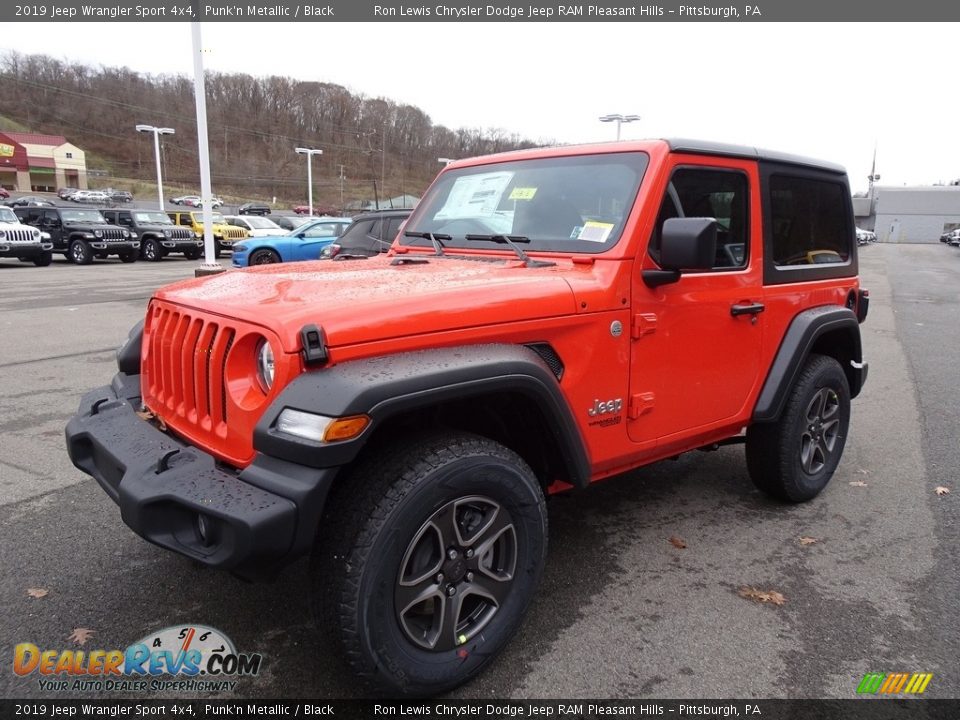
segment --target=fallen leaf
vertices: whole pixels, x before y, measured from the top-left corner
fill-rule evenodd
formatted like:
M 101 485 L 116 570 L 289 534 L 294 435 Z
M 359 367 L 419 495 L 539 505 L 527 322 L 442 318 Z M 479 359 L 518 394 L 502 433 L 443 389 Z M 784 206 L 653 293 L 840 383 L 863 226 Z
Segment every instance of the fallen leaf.
M 860 468 L 859 467 L 858 471 L 860 474 L 864 474 L 866 475 L 870 474 L 870 471 L 866 469 Z
M 88 641 L 95 632 L 94 630 L 86 628 L 74 628 L 72 632 L 67 638 L 82 646 Z
M 866 487 L 867 483 L 863 481 L 857 480 L 858 481 L 853 481 L 849 482 L 850 486 L 862 487 Z
M 141 411 L 137 411 L 136 415 L 142 419 L 142 420 L 149 421 L 153 419 L 155 415 L 151 411 L 147 410 L 143 410 Z
M 950 493 L 950 489 L 944 486 L 938 486 L 935 488 L 935 492 L 938 496 L 942 496 Z
M 684 540 L 676 536 L 671 536 L 668 541 L 675 547 L 679 549 L 684 549 L 688 547 Z
M 769 590 L 764 591 L 753 587 L 744 586 L 738 589 L 738 594 L 742 597 L 760 603 L 770 603 L 779 606 L 786 604 L 786 597 L 777 591 Z
M 811 537 L 805 536 L 801 537 L 799 541 L 801 545 L 805 546 L 814 544 L 818 542 L 818 539 Z
M 45 597 L 49 591 L 45 589 L 39 588 L 29 588 L 26 590 L 26 594 L 31 597 L 37 599 Z

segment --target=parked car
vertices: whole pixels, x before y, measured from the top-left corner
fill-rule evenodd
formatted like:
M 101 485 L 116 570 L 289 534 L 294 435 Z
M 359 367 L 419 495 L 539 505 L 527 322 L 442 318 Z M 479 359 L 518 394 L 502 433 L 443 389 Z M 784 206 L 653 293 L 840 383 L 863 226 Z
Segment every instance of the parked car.
M 723 481 L 710 485 L 712 512 L 683 520 L 702 538 L 716 533 L 731 505 L 758 521 L 777 513 L 783 533 L 793 533 L 798 513 L 748 494 L 739 473 L 781 504 L 809 502 L 827 488 L 851 439 L 851 408 L 869 375 L 860 326 L 868 316 L 869 295 L 859 281 L 852 200 L 846 172 L 834 163 L 724 144 L 660 140 L 530 149 L 454 162 L 443 168 L 406 224 L 396 257 L 248 271 L 184 280 L 156 291 L 118 353 L 114 381 L 88 390 L 64 432 L 70 460 L 102 488 L 104 504 L 119 504 L 118 517 L 146 540 L 196 562 L 250 579 L 273 577 L 284 566 L 312 554 L 306 585 L 315 614 L 347 663 L 380 694 L 420 697 L 447 692 L 482 673 L 518 634 L 548 562 L 548 496 L 617 478 L 618 492 L 655 493 L 657 509 L 680 516 L 695 472 L 710 476 L 722 463 Z M 631 559 L 604 544 L 579 548 L 561 533 L 560 543 L 578 574 L 602 551 L 607 573 Z M 655 583 L 616 588 L 636 607 L 678 609 Z M 802 516 L 832 518 L 856 502 L 836 486 Z M 633 470 L 685 453 L 679 469 L 655 484 Z M 109 561 L 116 574 L 145 555 L 125 540 Z M 742 444 L 745 462 L 730 449 L 707 465 L 701 451 Z M 235 594 L 232 587 L 211 580 L 210 591 L 223 603 Z M 550 607 L 557 577 L 552 574 L 539 609 Z M 813 264 L 822 251 L 833 251 L 845 262 Z M 286 625 L 299 631 L 304 621 L 299 612 Z M 791 542 L 757 535 L 755 543 Z M 744 568 L 760 578 L 773 569 Z
M 51 263 L 53 246 L 49 235 L 41 232 L 38 228 L 23 224 L 11 208 L 0 206 L 0 260 L 15 258 L 23 262 L 31 262 L 37 266 L 47 266 Z
M 228 215 L 224 217 L 228 224 L 244 228 L 248 231 L 251 237 L 262 237 L 287 235 L 288 231 L 282 228 L 270 219 L 262 216 L 246 216 Z
M 109 188 L 103 191 L 108 197 L 113 202 L 125 203 L 133 201 L 133 195 L 128 191 L 120 190 Z
M 954 231 L 950 230 L 942 233 L 939 239 L 940 243 L 949 243 L 951 236 Z
M 68 187 L 58 188 L 57 194 L 60 199 L 67 199 L 70 195 L 78 190 L 78 188 Z
M 410 215 L 412 209 L 398 209 L 374 211 L 355 217 L 350 227 L 334 242 L 324 247 L 319 258 L 324 259 L 339 257 L 371 257 L 388 250 L 396 237 L 402 225 Z
M 255 238 L 236 243 L 233 249 L 232 264 L 236 267 L 284 262 L 316 260 L 324 247 L 337 239 L 352 222 L 351 217 L 319 218 L 304 225 L 287 235 Z
M 193 198 L 197 198 L 200 196 L 192 195 L 184 195 L 170 198 L 169 202 L 176 205 L 185 205 L 187 200 Z
M 856 236 L 858 245 L 867 245 L 870 241 L 871 232 L 857 228 L 856 229 Z
M 107 221 L 130 230 L 132 238 L 140 240 L 140 257 L 145 260 L 156 262 L 173 253 L 182 253 L 187 259 L 196 260 L 202 255 L 203 241 L 191 228 L 175 225 L 167 214 L 158 210 L 138 209 L 108 209 L 101 211 Z
M 960 246 L 960 227 L 950 232 L 946 241 L 948 245 L 955 246 Z
M 238 214 L 243 215 L 267 215 L 271 213 L 271 209 L 270 206 L 264 203 L 254 202 L 249 202 L 242 205 L 238 208 Z
M 10 197 L 10 193 L 5 188 L 1 187 L 0 188 L 0 199 L 7 199 Z
M 16 208 L 19 207 L 53 207 L 54 203 L 44 198 L 37 196 L 22 196 L 18 198 L 7 200 L 4 204 L 10 207 Z
M 69 260 L 79 265 L 89 265 L 95 257 L 105 259 L 111 255 L 116 255 L 125 263 L 133 263 L 138 259 L 140 245 L 139 240 L 133 238 L 129 230 L 108 223 L 99 210 L 92 208 L 46 207 L 31 207 L 18 207 L 15 212 L 21 222 L 37 227 L 51 236 L 52 252 L 63 254 Z
M 69 196 L 70 200 L 80 203 L 101 204 L 106 204 L 112 201 L 109 194 L 103 191 L 93 190 L 79 190 Z
M 223 250 L 232 250 L 234 243 L 248 237 L 248 233 L 245 229 L 227 224 L 222 214 L 218 212 L 212 212 L 212 228 L 215 244 L 215 257 L 219 258 Z M 202 238 L 204 230 L 203 221 L 203 212 L 199 210 L 192 211 L 175 211 L 166 213 L 174 224 L 190 228 L 198 238 Z
M 313 205 L 313 216 L 333 216 L 337 215 L 337 209 L 330 207 Z M 310 215 L 310 205 L 295 205 L 292 209 L 295 214 L 300 215 Z
M 272 215 L 271 220 L 288 232 L 292 231 L 304 224 L 318 218 L 311 216 L 296 216 Z
M 211 208 L 215 210 L 223 206 L 224 202 L 216 196 L 211 196 Z M 203 204 L 202 198 L 198 197 L 196 198 L 192 198 L 187 204 L 193 207 L 202 208 Z

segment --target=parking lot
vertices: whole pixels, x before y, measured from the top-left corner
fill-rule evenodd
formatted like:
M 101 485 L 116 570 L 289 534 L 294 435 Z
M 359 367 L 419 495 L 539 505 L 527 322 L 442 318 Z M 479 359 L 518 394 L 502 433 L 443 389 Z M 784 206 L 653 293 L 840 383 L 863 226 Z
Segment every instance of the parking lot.
M 960 355 L 960 251 L 936 245 L 870 245 L 860 250 L 862 283 L 871 291 L 871 310 L 862 332 L 870 379 L 854 405 L 850 439 L 838 472 L 825 492 L 808 505 L 784 506 L 763 497 L 750 482 L 739 446 L 667 461 L 550 502 L 550 556 L 544 579 L 524 626 L 507 649 L 478 680 L 456 691 L 455 697 L 744 697 L 852 697 L 865 672 L 931 672 L 927 697 L 960 697 L 958 539 L 960 391 L 955 377 Z M 139 539 L 121 523 L 118 510 L 92 479 L 73 468 L 64 451 L 63 430 L 83 391 L 111 381 L 115 349 L 142 314 L 152 289 L 192 275 L 197 263 L 177 258 L 123 265 L 114 259 L 79 268 L 57 256 L 49 268 L 0 263 L 0 549 L 0 600 L 7 609 L 0 619 L 0 657 L 7 664 L 17 643 L 32 642 L 43 648 L 73 647 L 68 637 L 76 627 L 96 631 L 86 648 L 122 648 L 153 630 L 180 623 L 202 623 L 225 631 L 241 651 L 264 654 L 260 676 L 240 680 L 231 697 L 350 697 L 361 692 L 324 635 L 311 629 L 306 562 L 287 568 L 274 583 L 254 585 L 203 568 Z M 35 680 L 0 672 L 3 697 L 45 696 Z M 736 593 L 742 585 L 783 593 L 785 605 L 754 604 Z M 45 597 L 30 597 L 29 588 L 47 589 Z M 938 485 L 953 490 L 937 496 Z

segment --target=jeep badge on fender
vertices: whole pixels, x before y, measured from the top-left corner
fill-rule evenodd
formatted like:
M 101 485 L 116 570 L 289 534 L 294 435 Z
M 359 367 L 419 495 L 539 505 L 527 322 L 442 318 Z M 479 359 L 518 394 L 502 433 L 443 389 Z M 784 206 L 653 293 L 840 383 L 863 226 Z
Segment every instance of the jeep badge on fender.
M 444 692 L 475 677 L 515 636 L 542 576 L 547 550 L 547 494 L 586 487 L 611 475 L 700 448 L 743 442 L 746 471 L 759 489 L 784 502 L 809 502 L 825 488 L 842 458 L 852 403 L 867 379 L 859 326 L 867 316 L 868 296 L 859 283 L 851 196 L 844 168 L 827 162 L 745 147 L 688 141 L 659 140 L 526 150 L 452 162 L 442 170 L 385 254 L 244 270 L 187 281 L 157 291 L 117 356 L 119 370 L 110 385 L 87 392 L 65 432 L 72 463 L 95 478 L 134 532 L 163 548 L 248 579 L 262 579 L 309 553 L 311 598 L 324 622 L 335 628 L 347 663 L 381 693 L 417 696 Z

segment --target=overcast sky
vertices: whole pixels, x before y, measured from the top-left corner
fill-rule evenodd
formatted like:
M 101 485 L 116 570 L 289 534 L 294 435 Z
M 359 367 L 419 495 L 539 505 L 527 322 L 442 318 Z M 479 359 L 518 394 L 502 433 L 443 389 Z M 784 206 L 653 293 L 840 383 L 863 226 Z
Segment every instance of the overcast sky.
M 281 76 L 336 83 L 368 96 L 381 96 L 420 107 L 435 122 L 452 127 L 500 128 L 526 137 L 572 143 L 614 139 L 615 128 L 596 119 L 606 113 L 639 114 L 643 120 L 623 127 L 622 138 L 685 137 L 748 144 L 832 160 L 847 166 L 853 190 L 865 190 L 875 143 L 881 185 L 928 184 L 960 178 L 960 95 L 956 83 L 958 36 L 956 23 L 926 24 L 522 23 L 269 23 L 203 23 L 204 64 L 207 70 Z M 9 25 L 0 47 L 97 65 L 122 66 L 150 74 L 192 74 L 191 35 L 189 23 L 48 23 Z

